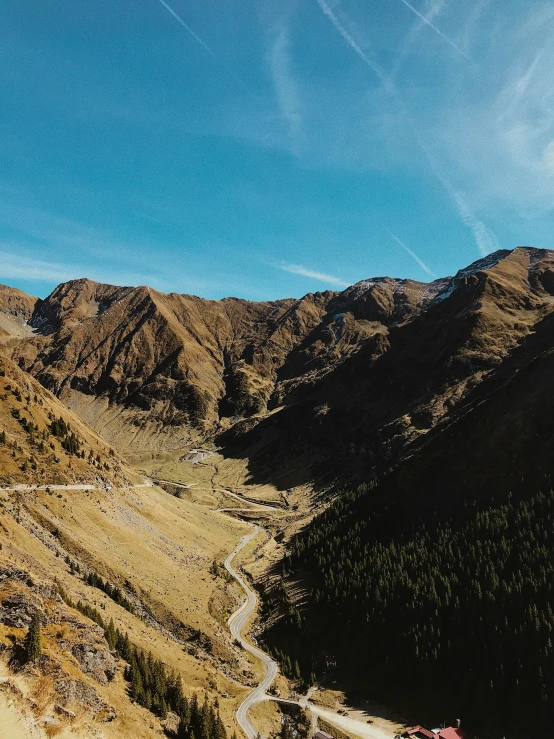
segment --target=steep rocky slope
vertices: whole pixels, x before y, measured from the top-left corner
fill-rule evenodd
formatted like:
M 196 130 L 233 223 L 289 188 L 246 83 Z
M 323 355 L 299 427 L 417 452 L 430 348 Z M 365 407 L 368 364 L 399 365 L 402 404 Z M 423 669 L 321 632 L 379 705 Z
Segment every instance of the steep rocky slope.
M 12 339 L 18 339 L 23 338 L 32 334 L 32 329 L 26 324 L 32 317 L 39 300 L 26 294 L 19 290 L 2 285 L 0 285 L 0 343 L 6 343 Z
M 359 668 L 348 629 L 355 623 L 381 636 L 366 640 L 365 660 L 379 660 L 398 697 L 399 674 L 409 649 L 412 670 L 443 668 L 446 685 L 456 684 L 445 666 L 468 660 L 463 639 L 438 656 L 414 648 L 434 641 L 436 610 L 445 606 L 444 624 L 451 623 L 451 602 L 435 593 L 434 567 L 456 593 L 455 607 L 470 624 L 461 632 L 481 634 L 471 615 L 477 613 L 492 631 L 474 641 L 476 659 L 463 674 L 479 675 L 477 694 L 444 690 L 444 704 L 477 722 L 537 697 L 536 681 L 512 693 L 496 688 L 497 707 L 492 709 L 486 687 L 524 668 L 525 658 L 507 656 L 499 667 L 489 653 L 482 665 L 479 656 L 498 634 L 488 600 L 479 597 L 472 570 L 484 566 L 483 544 L 506 569 L 497 579 L 488 563 L 483 580 L 499 614 L 504 603 L 517 601 L 525 617 L 514 633 L 551 629 L 551 621 L 524 609 L 550 602 L 550 545 L 530 546 L 531 535 L 541 542 L 549 527 L 539 526 L 553 476 L 554 252 L 521 248 L 494 254 L 445 279 L 425 284 L 379 277 L 345 289 L 265 304 L 161 294 L 148 288 L 118 288 L 82 280 L 59 286 L 44 302 L 4 289 L 0 308 L 12 327 L 0 368 L 0 482 L 92 481 L 94 491 L 2 491 L 3 565 L 11 576 L 26 571 L 34 584 L 23 596 L 38 599 L 48 613 L 64 606 L 44 603 L 43 589 L 58 579 L 71 598 L 97 607 L 184 677 L 186 694 L 205 689 L 220 696 L 222 713 L 229 728 L 245 682 L 252 679 L 251 667 L 231 643 L 223 625 L 236 596 L 217 566 L 246 528 L 216 510 L 225 504 L 213 484 L 230 485 L 221 457 L 197 473 L 191 462 L 190 481 L 201 484 L 184 492 L 186 502 L 155 488 L 131 487 L 132 471 L 81 419 L 92 421 L 116 446 L 141 456 L 168 451 L 153 467 L 164 469 L 163 460 L 185 459 L 180 447 L 206 438 L 224 444 L 223 455 L 247 459 L 253 483 L 270 479 L 280 490 L 314 480 L 326 488 L 337 479 L 371 482 L 362 495 L 343 496 L 322 522 L 312 525 L 286 565 L 290 598 L 271 638 L 287 647 L 299 623 L 295 653 L 309 646 L 301 669 L 311 670 L 311 656 L 335 648 L 352 674 Z M 519 601 L 520 584 L 504 587 L 507 576 L 517 578 L 539 556 L 541 579 L 527 576 L 541 599 Z M 10 654 L 21 642 L 21 633 L 1 620 L 8 611 L 0 611 L 0 633 Z M 86 579 L 91 573 L 118 588 L 124 600 L 117 602 Z M 390 632 L 397 619 L 403 620 L 395 666 L 390 661 Z M 299 500 L 299 491 L 274 498 L 292 512 Z M 416 696 L 431 718 L 436 691 Z M 452 578 L 445 552 L 470 579 Z M 411 561 L 412 580 L 398 563 L 399 550 Z M 277 611 L 282 611 L 285 578 L 278 578 Z M 317 617 L 322 602 L 334 604 L 327 621 Z M 423 615 L 414 631 L 411 615 L 423 601 Z M 302 600 L 314 582 L 319 583 L 308 601 L 308 618 Z M 379 563 L 386 560 L 393 576 L 383 580 Z M 550 656 L 542 667 L 542 676 L 554 674 Z M 117 690 L 103 700 L 117 707 Z M 52 641 L 53 657 L 66 661 Z M 521 645 L 538 655 L 531 639 Z M 410 672 L 405 696 L 414 693 Z M 70 411 L 36 379 L 71 407 Z
M 28 736 L 115 737 L 153 737 L 178 728 L 180 716 L 166 710 L 178 704 L 174 686 L 179 675 L 185 698 L 209 696 L 210 707 L 217 697 L 222 719 L 232 734 L 236 707 L 253 677 L 253 666 L 232 641 L 225 620 L 240 601 L 241 590 L 224 576 L 221 563 L 248 527 L 218 511 L 227 501 L 224 495 L 190 492 L 185 501 L 143 481 L 111 447 L 39 383 L 7 359 L 0 357 L 0 718 L 5 726 L 28 732 Z M 39 662 L 29 664 L 22 660 L 25 634 L 36 612 L 42 624 L 43 656 Z M 165 666 L 165 689 L 166 702 L 142 685 L 132 664 L 140 658 L 146 675 Z
M 39 383 L 10 360 L 0 356 L 0 716 L 2 728 L 37 737 L 152 737 L 176 731 L 195 711 L 182 701 L 195 695 L 202 704 L 208 694 L 210 710 L 223 721 L 216 736 L 223 739 L 235 729 L 235 711 L 253 677 L 253 665 L 232 642 L 225 620 L 240 602 L 241 590 L 224 576 L 221 563 L 248 527 L 218 511 L 227 501 L 224 495 L 191 492 L 184 500 L 145 482 L 103 439 Z M 43 655 L 38 662 L 27 663 L 24 658 L 24 637 L 36 613 L 41 621 Z M 155 672 L 157 693 L 143 681 Z M 137 664 L 142 664 L 143 675 L 137 677 Z
M 554 662 L 551 640 L 553 621 L 552 568 L 554 500 L 553 479 L 554 264 L 552 252 L 524 249 L 498 255 L 459 274 L 444 295 L 408 326 L 390 333 L 390 347 L 367 369 L 353 363 L 352 374 L 360 391 L 357 407 L 343 385 L 324 385 L 332 415 L 328 429 L 312 424 L 310 412 L 295 417 L 299 443 L 312 432 L 323 449 L 337 452 L 332 469 L 352 481 L 337 489 L 333 504 L 291 542 L 284 583 L 268 590 L 274 627 L 265 635 L 269 643 L 298 658 L 306 673 L 313 668 L 313 655 L 335 654 L 339 669 L 326 674 L 321 658 L 316 666 L 324 683 L 365 691 L 405 710 L 415 720 L 437 724 L 441 716 L 461 716 L 468 734 L 495 739 L 506 737 L 531 738 L 552 722 Z M 268 427 L 264 449 L 277 448 L 278 429 Z M 333 430 L 339 440 L 323 436 Z
M 86 483 L 101 485 L 129 485 L 137 476 L 125 461 L 97 434 L 33 378 L 7 359 L 0 357 L 0 485 L 8 486 L 33 483 L 42 485 Z

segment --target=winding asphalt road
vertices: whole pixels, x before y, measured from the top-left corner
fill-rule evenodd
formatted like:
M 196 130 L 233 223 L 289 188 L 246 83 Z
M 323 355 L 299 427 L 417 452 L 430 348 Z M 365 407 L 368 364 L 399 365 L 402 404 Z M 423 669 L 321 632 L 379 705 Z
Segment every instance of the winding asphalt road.
M 264 503 L 260 503 L 252 499 L 246 498 L 227 489 L 223 488 L 200 486 L 196 483 L 180 483 L 159 478 L 155 478 L 156 483 L 168 484 L 179 488 L 193 491 L 198 490 L 224 494 L 237 500 L 242 503 L 246 504 L 252 508 L 268 510 L 283 510 L 283 506 L 278 504 Z M 224 512 L 227 509 L 217 509 Z
M 256 739 L 259 733 L 252 723 L 248 715 L 250 708 L 257 703 L 266 700 L 278 700 L 266 693 L 276 676 L 278 669 L 277 663 L 267 654 L 244 639 L 241 634 L 257 604 L 255 594 L 232 564 L 234 558 L 259 532 L 259 526 L 252 524 L 253 532 L 242 537 L 234 551 L 228 556 L 224 563 L 226 569 L 242 587 L 247 597 L 246 601 L 228 618 L 228 625 L 232 635 L 246 651 L 258 658 L 264 664 L 264 677 L 257 687 L 251 692 L 239 707 L 236 713 L 237 722 L 249 739 Z M 287 703 L 295 704 L 311 712 L 312 720 L 318 715 L 336 726 L 363 739 L 392 739 L 396 734 L 395 729 L 373 726 L 358 718 L 344 716 L 310 702 L 311 690 L 306 696 L 298 700 L 281 701 Z
M 256 739 L 258 732 L 249 719 L 248 712 L 251 707 L 265 698 L 265 693 L 277 675 L 277 663 L 267 654 L 251 644 L 242 637 L 241 633 L 256 605 L 256 596 L 241 576 L 233 567 L 231 563 L 234 558 L 258 533 L 260 528 L 255 524 L 251 534 L 242 537 L 238 545 L 225 561 L 224 565 L 227 570 L 241 586 L 247 595 L 246 601 L 228 618 L 228 624 L 232 635 L 241 645 L 247 651 L 263 662 L 265 674 L 263 679 L 255 689 L 250 693 L 237 710 L 237 720 L 240 726 L 249 739 Z

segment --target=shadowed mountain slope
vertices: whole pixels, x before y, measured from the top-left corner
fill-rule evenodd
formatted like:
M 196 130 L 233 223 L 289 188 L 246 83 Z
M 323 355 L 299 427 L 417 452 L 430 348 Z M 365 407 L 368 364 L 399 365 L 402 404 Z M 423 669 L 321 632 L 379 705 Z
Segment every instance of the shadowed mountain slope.
M 458 273 L 432 301 L 409 321 L 391 326 L 386 331 L 365 341 L 356 354 L 348 358 L 332 374 L 318 380 L 301 401 L 278 414 L 265 419 L 245 434 L 232 436 L 237 456 L 249 449 L 252 473 L 264 475 L 264 459 L 293 459 L 301 455 L 316 462 L 310 474 L 344 474 L 366 478 L 369 473 L 386 469 L 419 446 L 429 434 L 438 433 L 489 395 L 493 395 L 518 368 L 517 364 L 531 360 L 541 341 L 544 348 L 550 346 L 551 338 L 546 327 L 554 308 L 554 253 L 526 248 L 497 253 Z M 506 397 L 504 411 L 500 400 L 499 414 L 509 411 L 509 401 Z M 544 392 L 549 393 L 549 380 L 544 376 Z
M 554 606 L 552 586 L 554 440 L 554 314 L 552 310 L 552 253 L 527 249 L 511 252 L 481 270 L 464 271 L 447 295 L 391 338 L 389 350 L 375 361 L 360 395 L 356 417 L 351 395 L 342 405 L 335 400 L 335 434 L 355 447 L 332 461 L 352 482 L 337 490 L 333 503 L 292 541 L 286 564 L 285 590 L 290 598 L 265 636 L 268 643 L 296 657 L 305 673 L 314 668 L 314 655 L 335 654 L 340 668 L 331 677 L 343 687 L 366 692 L 403 708 L 413 719 L 435 725 L 441 716 L 461 716 L 468 734 L 492 739 L 513 738 L 530 739 L 552 722 L 554 663 L 551 640 Z M 404 419 L 385 437 L 386 401 L 390 404 L 390 417 Z M 282 602 L 269 589 L 267 600 L 278 612 Z M 334 400 L 339 394 L 336 386 L 326 389 Z M 387 380 L 402 379 L 387 392 Z M 341 447 L 329 441 L 327 451 Z M 371 414 L 363 401 L 374 403 Z

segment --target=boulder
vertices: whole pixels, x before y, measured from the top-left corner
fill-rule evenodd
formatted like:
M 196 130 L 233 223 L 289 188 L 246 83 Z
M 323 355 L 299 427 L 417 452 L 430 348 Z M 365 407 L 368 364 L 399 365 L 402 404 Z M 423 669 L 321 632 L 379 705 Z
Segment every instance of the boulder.
M 106 646 L 102 646 L 98 644 L 84 643 L 76 643 L 71 650 L 73 655 L 77 660 L 83 672 L 89 674 L 101 684 L 105 685 L 114 678 L 116 670 L 116 661 Z
M 14 593 L 7 596 L 0 605 L 0 623 L 9 626 L 17 628 L 28 628 L 31 622 L 33 615 L 38 611 L 40 615 L 42 625 L 46 625 L 48 620 L 42 609 L 42 601 L 32 594 L 20 593 Z
M 117 713 L 114 707 L 107 704 L 98 694 L 94 688 L 82 681 L 74 679 L 63 679 L 56 682 L 54 686 L 57 693 L 60 697 L 60 702 L 65 705 L 69 703 L 77 704 L 86 708 L 95 714 L 96 720 L 106 721 L 110 721 L 117 717 Z

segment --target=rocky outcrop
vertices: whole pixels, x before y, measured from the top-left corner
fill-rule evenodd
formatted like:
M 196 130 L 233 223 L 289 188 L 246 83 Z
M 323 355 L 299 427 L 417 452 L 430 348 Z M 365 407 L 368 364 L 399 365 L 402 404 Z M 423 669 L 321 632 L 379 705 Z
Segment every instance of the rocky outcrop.
M 68 704 L 84 706 L 94 713 L 96 720 L 108 722 L 111 721 L 117 717 L 117 713 L 114 707 L 108 705 L 99 695 L 96 690 L 81 680 L 67 678 L 57 681 L 54 685 L 54 687 L 59 699 L 64 706 Z
M 45 625 L 49 622 L 43 610 L 42 604 L 42 600 L 31 593 L 17 592 L 6 597 L 1 601 L 0 608 L 0 622 L 6 626 L 18 628 L 28 628 L 35 613 L 39 614 L 42 624 Z
M 73 655 L 77 660 L 83 672 L 90 675 L 101 684 L 106 684 L 114 678 L 116 671 L 116 661 L 105 644 L 81 642 L 73 646 L 71 651 Z
M 39 300 L 16 289 L 0 285 L 0 353 L 9 354 L 14 343 L 32 335 L 32 330 L 28 323 L 31 318 Z
M 0 285 L 0 312 L 22 323 L 30 320 L 37 306 L 41 301 L 37 298 L 29 295 L 17 289 L 2 285 Z
M 102 685 L 106 685 L 116 675 L 116 661 L 105 642 L 103 629 L 94 623 L 85 621 L 76 613 L 66 607 L 59 595 L 56 587 L 48 583 L 37 583 L 22 570 L 3 567 L 0 571 L 0 625 L 19 629 L 28 628 L 35 613 L 39 614 L 41 625 L 45 627 L 50 624 L 59 624 L 64 626 L 57 638 L 57 647 L 75 659 L 82 672 L 89 675 Z

